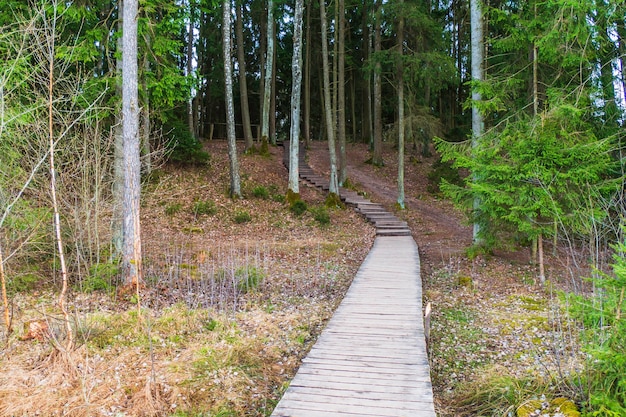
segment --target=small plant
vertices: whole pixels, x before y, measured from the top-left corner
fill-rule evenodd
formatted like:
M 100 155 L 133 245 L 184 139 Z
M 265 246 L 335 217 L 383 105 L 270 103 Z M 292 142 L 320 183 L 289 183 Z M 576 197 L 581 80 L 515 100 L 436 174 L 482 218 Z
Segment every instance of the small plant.
M 319 207 L 315 207 L 310 210 L 312 214 L 314 219 L 322 226 L 326 226 L 326 225 L 330 224 L 330 216 L 328 211 L 325 206 L 321 206 Z
M 254 197 L 262 199 L 268 199 L 269 197 L 269 192 L 267 188 L 263 186 L 258 186 L 253 189 L 252 194 L 253 192 Z
M 109 291 L 112 289 L 114 281 L 119 272 L 119 267 L 117 264 L 109 263 L 98 263 L 89 268 L 89 274 L 79 285 L 79 289 L 85 293 L 89 293 L 97 291 Z
M 245 293 L 256 290 L 261 282 L 265 277 L 264 273 L 256 267 L 252 266 L 238 268 L 235 272 L 235 277 L 237 281 L 237 288 L 241 293 Z
M 169 216 L 172 216 L 178 213 L 182 208 L 182 204 L 178 203 L 174 203 L 167 205 L 165 209 L 165 214 Z
M 194 216 L 208 215 L 211 216 L 217 214 L 217 209 L 215 203 L 212 201 L 196 201 L 193 205 L 192 209 Z
M 251 221 L 251 215 L 246 211 L 240 211 L 235 214 L 234 219 L 235 223 L 240 224 L 246 223 Z
M 290 206 L 290 211 L 297 216 L 299 216 L 306 212 L 308 207 L 307 206 L 306 202 L 302 200 L 295 200 Z

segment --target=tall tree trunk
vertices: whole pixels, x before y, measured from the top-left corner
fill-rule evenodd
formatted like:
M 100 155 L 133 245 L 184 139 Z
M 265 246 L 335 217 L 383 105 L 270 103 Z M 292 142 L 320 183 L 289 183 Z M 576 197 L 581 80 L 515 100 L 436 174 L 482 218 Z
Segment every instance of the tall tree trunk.
M 338 67 L 338 82 L 337 89 L 338 99 L 337 103 L 338 107 L 337 118 L 338 139 L 339 145 L 339 184 L 343 185 L 347 179 L 348 175 L 347 170 L 346 141 L 346 129 L 345 74 L 345 5 L 344 0 L 338 0 L 338 25 L 337 38 L 338 59 L 337 63 Z
M 112 240 L 111 261 L 117 261 L 122 256 L 124 235 L 123 228 L 123 221 L 124 163 L 124 146 L 122 112 L 118 110 L 115 117 L 115 124 L 113 128 L 114 142 L 114 154 L 113 169 L 114 173 L 112 186 L 113 204 L 113 212 L 111 226 L 111 230 Z M 122 36 L 119 36 L 116 44 L 117 54 L 115 71 L 116 75 L 115 80 L 115 87 L 116 95 L 121 101 L 122 97 L 122 80 L 123 52 Z M 118 18 L 117 27 L 118 33 L 122 33 L 123 21 L 123 14 L 124 0 L 118 0 Z
M 152 170 L 152 156 L 150 140 L 151 127 L 150 110 L 150 98 L 147 79 L 147 76 L 150 72 L 150 61 L 148 58 L 149 54 L 145 53 L 143 59 L 143 63 L 144 71 L 142 81 L 143 104 L 141 108 L 141 123 L 142 127 L 141 132 L 141 151 L 143 172 L 148 175 Z M 150 34 L 146 34 L 145 37 L 146 45 L 146 49 L 150 51 L 151 45 L 151 41 Z M 193 120 L 191 122 L 193 126 Z
M 193 62 L 194 56 L 193 52 L 194 36 L 194 0 L 189 0 L 189 20 L 187 38 L 187 77 L 191 78 L 193 73 Z M 187 105 L 188 129 L 191 135 L 195 138 L 196 134 L 194 127 L 193 100 L 193 89 L 189 93 Z
M 307 0 L 306 17 L 306 38 L 305 43 L 306 51 L 306 55 L 304 71 L 304 100 L 303 104 L 304 110 L 303 124 L 304 132 L 304 141 L 307 148 L 310 144 L 311 137 L 310 139 L 311 99 L 311 51 L 312 47 L 311 42 L 311 1 Z
M 245 56 L 245 45 L 243 33 L 243 15 L 242 10 L 244 6 L 243 3 L 236 6 L 236 29 L 237 53 L 239 72 L 240 95 L 242 119 L 245 146 L 245 150 L 248 151 L 253 150 L 254 144 L 251 126 L 249 107 Z
M 269 142 L 270 135 L 269 122 L 271 97 L 271 89 L 273 73 L 274 41 L 274 35 L 273 30 L 274 26 L 273 9 L 273 0 L 268 0 L 267 34 L 267 45 L 265 65 L 263 100 L 261 126 L 261 131 L 262 141 L 265 143 Z
M 276 83 L 277 59 L 277 51 L 275 47 L 273 50 L 272 69 L 270 103 L 269 127 L 270 141 L 271 145 L 276 145 Z M 276 33 L 275 26 L 273 32 Z
M 382 154 L 382 102 L 381 69 L 380 57 L 376 56 L 375 60 L 374 79 L 374 146 L 372 160 L 372 165 L 380 166 L 384 165 Z M 374 45 L 374 53 L 378 55 L 381 51 L 381 4 L 380 0 L 376 0 L 375 5 Z
M 140 152 L 139 129 L 138 76 L 137 47 L 137 24 L 138 0 L 125 0 L 123 12 L 122 53 L 122 127 L 123 131 L 124 167 L 123 213 L 124 225 L 122 261 L 122 268 L 125 284 L 134 287 L 138 290 L 142 279 L 142 258 L 140 228 Z
M 397 179 L 398 193 L 397 202 L 401 209 L 405 208 L 404 170 L 404 150 L 405 146 L 404 119 L 404 91 L 403 68 L 403 57 L 404 29 L 405 21 L 402 13 L 402 9 L 400 9 L 400 15 L 398 25 L 397 37 L 398 39 L 398 53 L 399 55 L 397 71 L 398 82 L 398 175 Z M 399 0 L 401 6 L 404 0 Z
M 366 72 L 365 87 L 362 96 L 362 101 L 361 105 L 363 117 L 362 118 L 362 135 L 361 139 L 365 142 L 368 143 L 371 151 L 373 150 L 373 137 L 372 114 L 372 78 L 371 71 Z M 372 43 L 372 38 L 373 34 L 370 27 L 368 15 L 368 5 L 367 3 L 363 6 L 362 19 L 363 23 L 362 28 L 363 32 L 364 50 L 363 61 L 367 62 L 371 59 Z
M 223 47 L 226 112 L 226 124 L 228 143 L 228 150 L 230 165 L 230 189 L 229 191 L 231 198 L 241 198 L 240 180 L 237 154 L 235 128 L 234 103 L 233 96 L 232 65 L 231 26 L 231 0 L 223 0 L 223 7 L 222 43 Z
M 471 45 L 471 77 L 474 82 L 481 82 L 483 78 L 484 43 L 483 42 L 483 19 L 480 0 L 470 0 Z M 483 117 L 479 110 L 477 103 L 481 100 L 481 95 L 478 88 L 474 87 L 472 90 L 472 99 L 473 103 L 472 110 L 472 147 L 476 147 L 482 135 L 484 127 Z M 475 222 L 473 226 L 473 237 L 474 243 L 481 243 L 479 238 L 480 230 L 479 222 Z M 480 210 L 480 201 L 478 197 L 474 197 L 473 208 L 476 213 Z
M 329 74 L 330 69 L 329 67 L 327 31 L 327 25 L 325 7 L 325 0 L 320 0 L 320 7 L 322 46 L 323 72 L 323 84 L 325 119 L 329 151 L 330 167 L 330 174 L 329 193 L 332 195 L 338 195 L 339 185 L 338 187 L 337 168 L 336 147 L 331 105 L 331 98 Z
M 301 87 L 302 75 L 302 33 L 304 0 L 296 0 L 295 6 L 294 17 L 293 47 L 292 66 L 292 79 L 291 112 L 290 147 L 289 170 L 289 182 L 288 187 L 292 195 L 290 197 L 292 199 L 299 194 L 299 160 L 300 112 Z

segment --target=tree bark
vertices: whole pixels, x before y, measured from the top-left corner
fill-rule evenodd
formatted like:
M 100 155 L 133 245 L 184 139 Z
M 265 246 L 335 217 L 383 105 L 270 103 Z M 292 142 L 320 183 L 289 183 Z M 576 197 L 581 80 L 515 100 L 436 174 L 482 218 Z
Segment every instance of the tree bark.
M 124 143 L 122 126 L 123 122 L 122 111 L 116 112 L 115 123 L 113 128 L 114 142 L 114 154 L 113 169 L 114 173 L 112 186 L 113 204 L 113 212 L 111 226 L 112 239 L 111 244 L 112 248 L 111 261 L 115 262 L 122 256 L 123 246 L 123 201 L 124 179 Z M 122 36 L 119 36 L 116 43 L 117 54 L 115 72 L 116 72 L 115 85 L 116 96 L 121 100 L 122 96 L 122 73 L 123 59 L 122 52 L 123 48 L 122 41 Z M 123 14 L 124 0 L 118 0 L 118 16 L 117 29 L 121 34 L 123 23 Z
M 193 73 L 193 58 L 194 26 L 194 9 L 193 0 L 189 0 L 189 20 L 187 38 L 187 77 L 191 78 Z M 189 91 L 189 98 L 187 102 L 188 129 L 191 135 L 195 138 L 196 134 L 194 127 L 193 100 L 193 91 Z
M 122 270 L 126 285 L 135 287 L 138 292 L 142 277 L 142 258 L 140 228 L 140 152 L 139 129 L 138 76 L 137 47 L 137 24 L 138 0 L 125 0 L 123 11 L 122 53 L 122 121 L 124 160 L 123 219 L 124 223 L 123 232 Z
M 384 164 L 382 153 L 382 104 L 381 65 L 379 56 L 375 56 L 374 83 L 374 146 L 372 160 L 372 164 L 378 166 L 383 166 Z M 376 0 L 375 5 L 374 45 L 374 54 L 380 53 L 381 49 L 381 4 L 380 0 Z
M 293 47 L 292 66 L 292 79 L 291 112 L 290 147 L 289 170 L 289 182 L 288 187 L 292 194 L 292 197 L 299 194 L 299 147 L 300 125 L 300 105 L 301 93 L 302 71 L 302 33 L 304 0 L 296 0 L 295 6 L 294 17 Z
M 329 73 L 329 64 L 327 38 L 327 26 L 324 0 L 320 0 L 320 8 L 322 43 L 323 75 L 323 86 L 324 102 L 325 120 L 329 150 L 330 168 L 330 173 L 329 194 L 338 195 L 337 161 L 336 154 L 335 131 L 334 133 L 331 105 L 331 99 Z
M 307 0 L 306 17 L 306 38 L 305 43 L 306 51 L 306 55 L 304 71 L 304 98 L 303 105 L 304 109 L 303 126 L 304 133 L 303 134 L 305 145 L 307 148 L 310 144 L 311 139 L 310 136 L 311 102 L 311 51 L 312 47 L 311 42 L 311 1 Z
M 483 19 L 480 0 L 470 0 L 471 46 L 471 77 L 474 82 L 482 82 L 483 76 L 484 45 L 483 40 Z M 472 147 L 476 147 L 482 135 L 484 127 L 483 118 L 477 104 L 481 99 L 481 95 L 477 87 L 472 88 Z M 473 226 L 473 239 L 474 243 L 480 243 L 480 226 L 476 221 Z M 475 196 L 473 204 L 473 208 L 476 213 L 480 209 L 480 200 Z
M 228 143 L 228 150 L 230 165 L 230 194 L 231 198 L 241 198 L 240 179 L 237 155 L 235 125 L 234 106 L 232 80 L 232 57 L 231 34 L 231 7 L 230 0 L 223 0 L 223 7 L 222 43 L 223 47 L 224 69 L 225 94 L 226 104 L 226 124 Z
M 254 146 L 253 136 L 251 126 L 248 96 L 247 79 L 246 74 L 245 47 L 243 32 L 243 14 L 242 10 L 244 6 L 243 4 L 235 5 L 236 9 L 236 29 L 237 51 L 237 55 L 239 71 L 240 97 L 243 129 L 245 146 L 245 150 L 248 151 L 252 150 Z
M 343 185 L 347 179 L 348 175 L 347 171 L 346 140 L 346 120 L 345 81 L 345 0 L 338 0 L 338 25 L 337 38 L 338 58 L 337 62 L 338 68 L 338 81 L 337 90 L 338 98 L 337 125 L 339 148 L 339 184 Z
M 397 35 L 398 41 L 398 53 L 399 55 L 397 71 L 398 82 L 398 175 L 397 179 L 398 193 L 397 202 L 401 209 L 405 208 L 404 170 L 404 153 L 405 143 L 404 120 L 404 94 L 403 65 L 404 24 L 405 23 L 401 8 L 399 18 Z M 399 0 L 399 2 L 402 6 L 403 0 Z
M 271 91 L 273 68 L 274 46 L 274 35 L 273 30 L 274 26 L 273 9 L 273 0 L 268 0 L 267 38 L 267 46 L 265 64 L 265 66 L 263 100 L 261 126 L 261 134 L 263 142 L 269 142 L 270 129 L 269 128 L 269 118 L 271 97 Z

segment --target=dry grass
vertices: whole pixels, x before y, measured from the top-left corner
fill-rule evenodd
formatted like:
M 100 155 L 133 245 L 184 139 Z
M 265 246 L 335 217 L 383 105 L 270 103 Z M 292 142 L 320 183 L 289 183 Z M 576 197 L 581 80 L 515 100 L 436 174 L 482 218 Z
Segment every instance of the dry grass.
M 272 149 L 272 157 L 243 156 L 241 165 L 245 199 L 235 202 L 227 198 L 226 144 L 212 141 L 208 146 L 213 159 L 209 167 L 190 169 L 168 166 L 146 188 L 142 204 L 142 215 L 147 287 L 142 296 L 142 309 L 139 315 L 133 297 L 118 298 L 114 287 L 110 292 L 74 293 L 70 298 L 79 348 L 71 352 L 58 351 L 51 342 L 21 341 L 19 333 L 9 337 L 0 353 L 0 416 L 134 416 L 267 415 L 273 408 L 286 383 L 344 293 L 373 240 L 374 230 L 350 210 L 331 211 L 331 226 L 322 228 L 309 213 L 297 218 L 274 196 L 285 192 L 286 177 L 278 149 Z M 16 329 L 29 320 L 43 319 L 49 322 L 53 337 L 60 337 L 54 292 L 41 291 L 14 296 Z M 302 187 L 302 197 L 311 206 L 324 203 L 324 195 L 311 188 Z M 213 201 L 216 213 L 199 214 L 192 209 L 197 201 Z M 240 210 L 248 211 L 252 220 L 238 225 L 232 215 Z M 268 188 L 270 198 L 256 198 L 251 190 L 260 186 Z M 252 287 L 241 287 L 240 279 L 258 274 Z M 179 210 L 166 210 L 171 205 L 179 205 Z

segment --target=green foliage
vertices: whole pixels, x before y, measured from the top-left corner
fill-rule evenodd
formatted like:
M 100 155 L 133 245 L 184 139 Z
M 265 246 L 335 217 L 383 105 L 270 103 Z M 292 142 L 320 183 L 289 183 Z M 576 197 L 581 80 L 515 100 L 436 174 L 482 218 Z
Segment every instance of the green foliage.
M 172 203 L 166 206 L 165 210 L 165 214 L 169 216 L 172 216 L 178 213 L 182 208 L 182 204 L 177 202 L 176 203 Z
M 454 161 L 453 167 L 469 169 L 473 174 L 466 179 L 467 189 L 442 181 L 442 190 L 457 203 L 470 208 L 475 197 L 480 201 L 480 208 L 471 213 L 471 221 L 481 224 L 481 236 L 486 245 L 490 246 L 497 242 L 515 239 L 536 239 L 539 235 L 550 236 L 554 231 L 554 222 L 558 221 L 566 230 L 581 233 L 589 232 L 593 221 L 597 221 L 607 214 L 597 210 L 603 197 L 616 188 L 606 180 L 612 169 L 610 141 L 597 139 L 590 125 L 586 123 L 583 112 L 574 106 L 557 102 L 553 109 L 533 118 L 521 116 L 484 136 L 471 148 L 466 144 L 452 144 L 437 140 L 437 148 L 442 154 L 442 161 Z
M 310 209 L 311 214 L 312 214 L 314 219 L 322 226 L 326 226 L 330 224 L 330 215 L 326 207 L 324 206 L 320 206 L 318 207 L 314 207 Z
M 326 198 L 325 201 L 325 206 L 328 208 L 341 208 L 341 209 L 345 208 L 345 204 L 341 201 L 341 197 L 338 194 L 334 193 L 329 193 Z
M 198 217 L 202 215 L 207 215 L 212 216 L 217 213 L 217 208 L 214 202 L 206 200 L 206 201 L 199 201 L 194 202 L 192 209 L 194 216 Z
M 279 187 L 275 184 L 271 184 L 269 187 L 270 199 L 273 201 L 280 203 L 284 203 L 286 200 L 285 195 L 281 192 Z
M 583 334 L 584 347 L 589 359 L 587 363 L 587 381 L 583 384 L 588 388 L 587 415 L 596 416 L 621 416 L 626 415 L 626 359 L 626 321 L 623 316 L 626 309 L 626 259 L 624 255 L 626 248 L 626 241 L 615 246 L 616 252 L 613 265 L 613 274 L 598 274 L 593 280 L 598 289 L 595 295 L 589 298 L 585 298 L 581 296 L 573 297 L 570 312 L 584 322 L 586 330 Z
M 436 160 L 427 176 L 428 180 L 427 191 L 432 194 L 438 194 L 441 192 L 440 185 L 443 179 L 446 183 L 458 186 L 463 185 L 463 181 L 460 176 L 459 170 L 454 168 L 452 161 L 442 161 L 440 158 Z
M 235 223 L 240 224 L 246 223 L 251 221 L 251 215 L 246 211 L 239 211 L 235 214 L 233 219 Z
M 28 292 L 32 290 L 37 287 L 37 285 L 41 283 L 42 277 L 35 271 L 24 271 L 19 273 L 13 274 L 9 277 L 7 284 L 7 292 L 12 293 Z
M 252 192 L 254 196 L 254 197 L 262 199 L 268 199 L 269 197 L 269 192 L 267 188 L 263 186 L 256 186 L 253 190 Z
M 306 203 L 302 200 L 295 200 L 290 206 L 290 211 L 297 216 L 299 216 L 306 212 L 308 208 Z
M 164 126 L 165 135 L 167 139 L 167 146 L 170 151 L 169 157 L 170 161 L 183 164 L 201 165 L 206 164 L 210 161 L 210 156 L 203 148 L 202 143 L 195 138 L 189 131 L 186 125 L 181 122 L 175 122 L 168 126 Z
M 113 287 L 115 278 L 116 278 L 119 272 L 119 267 L 117 264 L 109 263 L 99 263 L 89 267 L 89 275 L 77 284 L 79 290 L 87 293 L 91 293 L 95 291 L 104 291 L 109 292 Z

